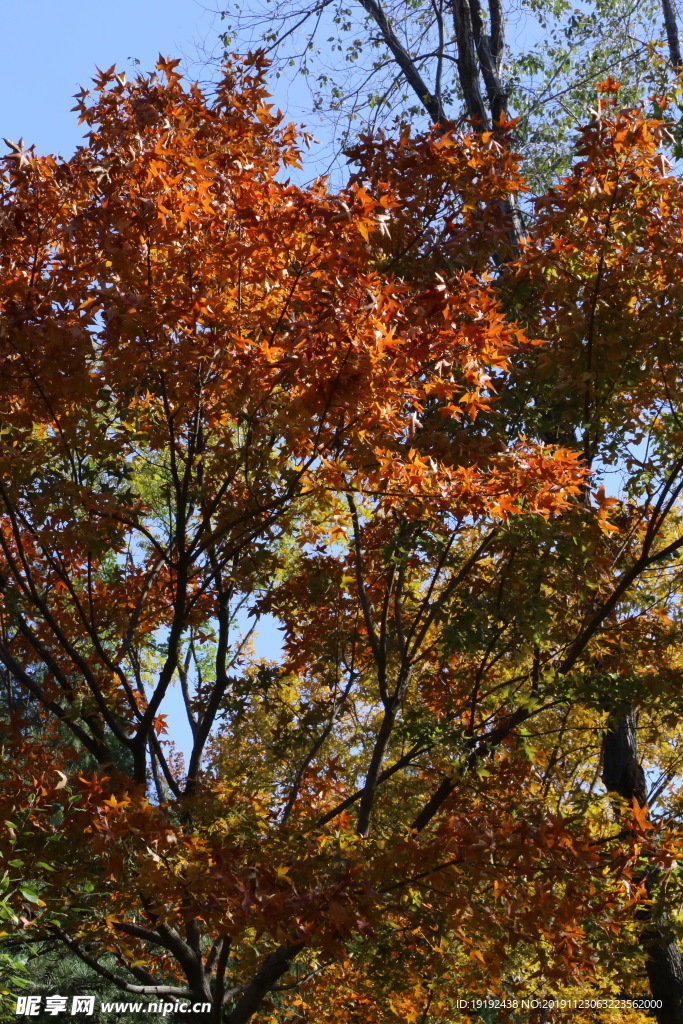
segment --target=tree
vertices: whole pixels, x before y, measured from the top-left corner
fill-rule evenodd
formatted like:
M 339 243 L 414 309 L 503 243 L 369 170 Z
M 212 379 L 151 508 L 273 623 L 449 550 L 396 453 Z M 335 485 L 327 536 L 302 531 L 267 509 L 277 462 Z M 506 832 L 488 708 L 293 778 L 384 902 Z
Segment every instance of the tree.
M 596 794 L 596 729 L 621 701 L 651 696 L 649 758 L 671 771 L 654 728 L 679 710 L 679 494 L 683 484 L 677 411 L 682 188 L 657 151 L 667 129 L 660 112 L 620 111 L 613 83 L 604 85 L 601 115 L 584 130 L 575 171 L 544 198 L 533 233 L 517 252 L 503 205 L 526 187 L 502 133 L 448 131 L 361 140 L 354 154 L 359 170 L 341 193 L 281 180 L 300 157 L 296 133 L 268 107 L 262 55 L 228 69 L 212 100 L 182 84 L 173 60 L 129 84 L 111 68 L 77 102 L 89 139 L 70 161 L 40 158 L 11 143 L 1 209 L 1 660 L 7 695 L 2 801 L 9 928 L 34 940 L 60 944 L 95 974 L 133 997 L 211 1004 L 214 1021 L 289 1020 L 313 1006 L 316 1020 L 457 1020 L 462 992 L 532 993 L 567 979 L 592 979 L 598 991 L 642 991 L 642 910 L 664 885 L 677 891 L 678 825 Z M 270 612 L 283 624 L 287 650 L 282 664 L 263 662 L 252 651 L 244 610 L 253 622 Z M 185 764 L 166 739 L 165 694 L 180 686 L 194 743 Z M 630 466 L 629 501 L 611 499 L 590 477 L 610 458 Z M 647 433 L 651 449 L 644 458 L 632 443 Z
M 568 170 L 573 148 L 569 135 L 577 122 L 593 113 L 593 84 L 607 73 L 621 81 L 622 104 L 643 102 L 650 94 L 676 97 L 678 118 L 670 122 L 669 154 L 681 158 L 680 73 L 683 66 L 675 7 L 669 1 L 629 4 L 595 2 L 580 9 L 564 3 L 526 3 L 516 9 L 497 0 L 453 0 L 447 4 L 361 1 L 360 5 L 325 2 L 314 5 L 269 1 L 265 8 L 230 6 L 224 13 L 231 23 L 223 41 L 233 49 L 260 35 L 282 72 L 291 67 L 312 78 L 315 107 L 341 127 L 341 151 L 359 122 L 378 127 L 393 117 L 444 125 L 459 117 L 468 118 L 475 128 L 488 131 L 514 112 L 517 143 L 525 155 L 523 170 L 533 192 L 543 194 L 558 173 Z M 606 767 L 603 778 L 610 779 L 609 758 L 620 752 L 615 769 L 620 774 L 627 763 L 632 780 L 642 772 L 637 749 L 634 708 L 617 701 L 610 716 L 601 755 Z M 667 925 L 655 929 L 669 937 L 656 944 L 665 963 L 652 966 L 653 994 L 669 989 L 666 1019 L 683 1020 L 683 962 Z M 519 245 L 525 230 L 515 195 L 503 201 L 503 215 L 512 214 L 511 240 Z M 558 438 L 559 408 L 546 408 L 543 437 Z M 621 786 L 621 797 L 631 799 L 642 792 L 642 785 Z M 567 439 L 583 429 L 580 417 L 567 426 Z M 334 75 L 330 75 L 327 60 L 330 51 L 338 54 Z M 511 26 L 517 37 L 510 46 L 505 35 Z M 321 31 L 332 33 L 321 46 Z M 610 746 L 608 739 L 616 732 L 619 740 Z
M 592 115 L 595 83 L 610 75 L 621 82 L 623 105 L 636 104 L 651 94 L 678 93 L 677 72 L 681 65 L 679 35 L 674 5 L 667 0 L 639 0 L 635 3 L 600 0 L 579 7 L 569 3 L 531 0 L 515 5 L 496 0 L 457 0 L 418 2 L 361 0 L 357 3 L 331 0 L 310 3 L 293 0 L 267 0 L 262 4 L 227 4 L 223 16 L 227 24 L 222 38 L 227 53 L 264 46 L 279 74 L 310 83 L 311 104 L 336 139 L 322 151 L 330 164 L 361 133 L 405 121 L 421 127 L 469 118 L 484 131 L 494 127 L 502 115 L 516 118 L 516 140 L 524 158 L 524 173 L 533 191 L 541 195 L 572 162 L 574 128 Z M 680 150 L 680 127 L 676 128 L 677 145 Z

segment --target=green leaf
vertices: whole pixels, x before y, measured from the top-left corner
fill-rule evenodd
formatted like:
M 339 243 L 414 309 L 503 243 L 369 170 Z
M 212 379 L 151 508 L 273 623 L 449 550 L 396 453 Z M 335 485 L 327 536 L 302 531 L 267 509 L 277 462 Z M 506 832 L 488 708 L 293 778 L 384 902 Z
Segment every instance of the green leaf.
M 40 903 L 40 898 L 37 890 L 33 886 L 27 885 L 21 885 L 19 890 L 23 897 L 30 902 L 36 904 Z

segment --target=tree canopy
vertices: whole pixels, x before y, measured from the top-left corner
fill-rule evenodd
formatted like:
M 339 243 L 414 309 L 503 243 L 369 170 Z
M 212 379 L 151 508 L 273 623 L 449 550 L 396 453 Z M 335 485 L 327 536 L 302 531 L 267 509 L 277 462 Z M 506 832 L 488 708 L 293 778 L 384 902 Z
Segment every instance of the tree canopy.
M 663 96 L 646 108 L 624 107 L 611 78 L 600 85 L 594 118 L 578 132 L 573 168 L 536 201 L 533 223 L 519 238 L 514 202 L 527 191 L 509 122 L 361 136 L 347 186 L 294 186 L 285 175 L 301 161 L 301 138 L 267 103 L 265 58 L 232 63 L 212 96 L 183 83 L 172 60 L 130 83 L 110 68 L 77 101 L 88 139 L 70 160 L 42 157 L 10 142 L 0 206 L 0 662 L 3 667 L 3 916 L 7 958 L 24 948 L 65 949 L 100 980 L 134 997 L 210 1002 L 214 1021 L 459 1021 L 475 1012 L 457 1000 L 596 993 L 623 1005 L 581 1009 L 584 1020 L 639 1024 L 647 1018 L 624 1001 L 653 994 L 668 1024 L 683 1007 L 677 946 L 680 848 L 680 572 L 683 433 L 680 420 L 683 186 L 663 155 L 672 138 Z M 286 642 L 280 662 L 257 657 L 249 629 L 268 613 L 280 621 Z M 193 744 L 186 758 L 174 747 L 163 701 L 172 686 L 181 690 Z M 621 498 L 606 486 L 615 467 L 624 476 Z M 583 1018 L 560 1008 L 552 1020 Z

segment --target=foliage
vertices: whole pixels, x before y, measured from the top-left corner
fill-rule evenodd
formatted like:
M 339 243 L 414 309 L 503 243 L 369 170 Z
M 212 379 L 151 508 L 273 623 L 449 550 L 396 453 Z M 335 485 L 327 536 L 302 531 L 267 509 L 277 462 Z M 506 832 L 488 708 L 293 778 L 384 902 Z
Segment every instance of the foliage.
M 210 999 L 216 1020 L 283 1022 L 314 1013 L 316 1021 L 458 1021 L 462 995 L 534 996 L 569 986 L 615 996 L 645 994 L 643 918 L 664 892 L 673 903 L 680 893 L 678 815 L 607 796 L 598 789 L 600 730 L 624 702 L 642 707 L 642 755 L 676 802 L 680 713 L 680 492 L 683 487 L 679 396 L 682 188 L 658 151 L 668 129 L 660 117 L 620 107 L 615 83 L 604 83 L 599 113 L 581 133 L 574 170 L 540 199 L 534 227 L 518 251 L 510 238 L 509 199 L 527 188 L 501 122 L 496 131 L 362 136 L 354 152 L 358 171 L 338 194 L 321 181 L 300 189 L 282 177 L 300 158 L 296 133 L 267 104 L 262 54 L 228 68 L 212 99 L 182 84 L 173 60 L 129 84 L 110 68 L 77 103 L 89 140 L 68 162 L 37 157 L 12 143 L 1 207 L 0 648 L 6 691 L 0 852 L 7 866 L 7 932 L 61 945 L 97 975 L 126 993 Z M 245 624 L 267 613 L 281 622 L 286 650 L 279 664 L 256 658 Z M 172 686 L 181 690 L 193 742 L 186 761 L 172 746 L 164 701 Z M 601 481 L 611 462 L 627 473 L 624 500 L 608 496 Z M 638 1019 L 590 1012 L 587 1021 Z

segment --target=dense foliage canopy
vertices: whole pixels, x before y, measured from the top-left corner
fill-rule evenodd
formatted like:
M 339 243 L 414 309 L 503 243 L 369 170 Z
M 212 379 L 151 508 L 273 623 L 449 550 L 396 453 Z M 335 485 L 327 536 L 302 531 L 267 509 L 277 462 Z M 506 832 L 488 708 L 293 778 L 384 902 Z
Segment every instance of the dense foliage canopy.
M 10 147 L 0 206 L 0 648 L 4 693 L 2 789 L 5 957 L 63 948 L 104 982 L 134 996 L 210 1001 L 215 1021 L 426 1022 L 467 1020 L 462 997 L 584 993 L 681 999 L 661 960 L 675 958 L 680 855 L 680 493 L 683 488 L 683 429 L 680 421 L 683 187 L 660 150 L 669 143 L 665 104 L 624 109 L 613 81 L 601 85 L 595 116 L 578 134 L 574 167 L 537 201 L 534 222 L 520 242 L 513 227 L 514 199 L 526 190 L 505 118 L 491 132 L 440 126 L 422 135 L 363 136 L 352 153 L 355 170 L 344 190 L 294 186 L 284 176 L 301 161 L 297 134 L 268 106 L 262 55 L 229 67 L 213 98 L 183 86 L 172 60 L 130 84 L 110 68 L 78 102 L 88 141 L 68 162 Z M 249 628 L 267 613 L 281 623 L 286 646 L 279 662 L 257 657 Z M 173 687 L 181 691 L 193 743 L 185 758 L 174 748 L 165 700 Z M 586 1010 L 585 1021 L 642 1022 L 637 1010 Z M 623 475 L 622 498 L 605 485 L 614 469 Z

